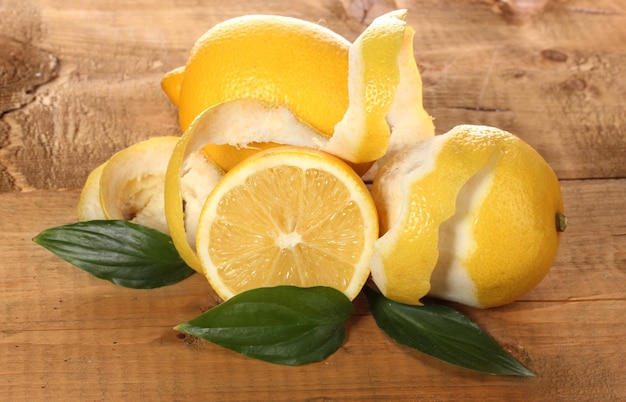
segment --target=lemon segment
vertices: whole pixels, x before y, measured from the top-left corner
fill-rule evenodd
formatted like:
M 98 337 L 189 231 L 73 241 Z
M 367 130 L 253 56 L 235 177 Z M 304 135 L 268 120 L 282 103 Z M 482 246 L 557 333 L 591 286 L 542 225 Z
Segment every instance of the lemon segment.
M 202 212 L 197 233 L 197 252 L 208 279 L 216 293 L 225 300 L 243 291 L 259 287 L 289 285 L 304 287 L 329 286 L 338 289 L 352 300 L 358 294 L 369 275 L 369 261 L 378 232 L 375 206 L 367 188 L 349 166 L 331 155 L 303 147 L 278 147 L 258 153 L 226 173 L 209 197 Z

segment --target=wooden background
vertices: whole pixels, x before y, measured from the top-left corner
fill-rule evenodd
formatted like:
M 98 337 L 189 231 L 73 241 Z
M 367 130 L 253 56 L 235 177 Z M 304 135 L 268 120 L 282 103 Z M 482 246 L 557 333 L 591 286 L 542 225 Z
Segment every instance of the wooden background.
M 620 0 L 478 0 L 420 1 L 258 0 L 254 1 L 192 0 L 91 0 L 0 0 L 0 401 L 77 400 L 350 400 L 611 401 L 626 400 L 625 348 L 626 316 L 626 138 L 626 3 Z M 318 22 L 353 40 L 372 17 L 393 8 L 409 8 L 408 22 L 416 29 L 415 53 L 423 76 L 425 108 L 435 117 L 439 134 L 459 123 L 490 124 L 518 134 L 536 148 L 554 168 L 561 181 L 569 223 L 554 268 L 538 287 L 514 304 L 486 311 L 457 306 L 539 376 L 527 379 L 486 376 L 450 366 L 393 343 L 375 325 L 363 299 L 358 297 L 345 346 L 323 362 L 301 367 L 284 367 L 252 360 L 176 332 L 171 327 L 194 317 L 217 303 L 204 279 L 196 275 L 176 286 L 148 291 L 128 290 L 91 277 L 35 245 L 30 239 L 45 228 L 76 221 L 75 209 L 80 189 L 89 171 L 119 149 L 148 137 L 178 134 L 177 115 L 158 85 L 164 72 L 183 64 L 194 41 L 211 26 L 230 17 L 254 13 L 282 14 Z

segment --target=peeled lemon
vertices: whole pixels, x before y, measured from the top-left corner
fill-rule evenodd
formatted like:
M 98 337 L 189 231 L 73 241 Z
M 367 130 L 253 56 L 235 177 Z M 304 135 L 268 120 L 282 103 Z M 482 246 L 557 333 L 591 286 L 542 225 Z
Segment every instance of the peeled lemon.
M 333 287 L 352 299 L 356 297 L 369 276 L 369 262 L 378 233 L 377 213 L 371 195 L 361 179 L 348 165 L 332 155 L 302 147 L 278 147 L 261 152 L 247 159 L 225 174 L 209 196 L 200 216 L 196 242 L 197 253 L 205 274 L 216 293 L 224 300 L 249 289 L 282 285 L 290 285 L 302 287 L 325 286 Z
M 287 17 L 260 15 L 246 16 L 225 21 L 208 30 L 195 44 L 185 65 L 165 74 L 161 86 L 174 104 L 178 106 L 181 126 L 183 132 L 206 110 L 226 102 L 236 105 L 244 99 L 240 108 L 231 107 L 232 118 L 247 122 L 254 135 L 249 135 L 244 131 L 233 133 L 226 143 L 207 144 L 203 151 L 224 170 L 228 170 L 252 153 L 278 144 L 301 145 L 302 139 L 273 133 L 289 130 L 294 120 L 316 132 L 311 137 L 322 137 L 314 148 L 322 149 L 358 166 L 363 172 L 376 160 L 384 156 L 388 148 L 401 148 L 406 144 L 434 134 L 432 120 L 424 110 L 422 103 L 421 80 L 413 54 L 413 31 L 404 21 L 406 11 L 400 10 L 379 17 L 352 43 L 331 31 L 314 23 Z M 259 103 L 260 113 L 248 114 L 249 102 Z M 265 135 L 259 133 L 261 126 Z
M 108 160 L 93 170 L 88 177 L 82 190 L 77 209 L 79 220 L 110 219 L 121 219 L 144 225 L 168 234 L 170 233 L 164 209 L 165 177 L 168 164 L 179 138 L 174 136 L 152 138 L 139 142 L 117 152 Z M 201 208 L 210 191 L 221 177 L 223 173 L 216 165 L 201 155 L 195 155 L 187 160 L 181 178 L 181 208 L 184 201 L 187 218 L 187 227 L 191 238 L 195 239 L 195 229 Z
M 432 137 L 396 155 L 381 168 L 374 180 L 372 191 L 379 213 L 381 236 L 376 243 L 371 268 L 374 282 L 387 297 L 403 303 L 420 304 L 420 299 L 428 295 L 482 308 L 498 306 L 514 301 L 529 291 L 541 281 L 549 270 L 557 253 L 562 227 L 556 224 L 562 221 L 564 209 L 558 180 L 552 169 L 536 151 L 516 136 L 493 127 L 464 125 L 455 128 L 443 135 Z
M 91 170 L 83 186 L 77 207 L 78 221 L 99 220 L 107 219 L 100 203 L 100 180 L 102 172 L 106 164 L 106 162 Z
M 310 22 L 290 17 L 267 15 L 248 15 L 227 20 L 214 26 L 199 38 L 194 45 L 184 68 L 166 75 L 162 85 L 164 89 L 170 88 L 167 84 L 177 79 L 177 75 L 181 74 L 179 94 L 175 85 L 167 92 L 171 99 L 177 96 L 181 129 L 185 130 L 197 115 L 206 108 L 225 101 L 245 98 L 258 100 L 271 105 L 280 104 L 286 106 L 305 121 L 316 122 L 316 129 L 322 132 L 332 132 L 333 123 L 340 120 L 347 107 L 347 71 L 349 42 L 341 36 L 326 28 Z

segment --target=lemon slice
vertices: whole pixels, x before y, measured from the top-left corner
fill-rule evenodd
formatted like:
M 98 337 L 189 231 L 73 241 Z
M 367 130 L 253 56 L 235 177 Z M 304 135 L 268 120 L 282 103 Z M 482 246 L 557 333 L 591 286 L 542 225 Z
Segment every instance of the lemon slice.
M 563 213 L 563 204 L 557 178 L 551 168 L 534 149 L 510 133 L 490 127 L 465 125 L 456 127 L 444 135 L 432 137 L 392 157 L 380 170 L 374 180 L 372 194 L 378 208 L 382 236 L 376 243 L 371 267 L 373 279 L 383 294 L 394 300 L 411 304 L 419 304 L 426 294 L 478 307 L 493 307 L 511 302 L 530 290 L 546 275 L 555 257 L 560 235 L 555 225 L 556 216 Z
M 376 209 L 366 186 L 347 164 L 328 154 L 301 147 L 280 147 L 261 152 L 247 159 L 226 174 L 211 193 L 203 209 L 198 226 L 196 245 L 199 259 L 210 283 L 218 295 L 225 300 L 243 291 L 260 287 L 291 285 L 303 287 L 329 286 L 342 291 L 349 299 L 354 299 L 369 276 L 369 262 L 378 233 Z

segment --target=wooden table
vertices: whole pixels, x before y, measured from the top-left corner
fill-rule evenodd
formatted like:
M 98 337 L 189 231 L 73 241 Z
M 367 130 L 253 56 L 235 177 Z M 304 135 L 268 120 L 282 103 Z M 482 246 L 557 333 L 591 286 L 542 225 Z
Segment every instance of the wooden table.
M 626 159 L 626 4 L 620 0 L 523 0 L 354 2 L 331 0 L 196 1 L 48 0 L 3 0 L 0 11 L 0 401 L 78 400 L 350 400 L 611 401 L 626 400 L 626 341 Z M 416 30 L 415 53 L 423 76 L 425 106 L 435 118 L 439 134 L 460 123 L 488 124 L 512 131 L 533 145 L 555 169 L 561 181 L 569 223 L 553 268 L 542 284 L 518 301 L 502 308 L 481 311 L 456 305 L 538 375 L 534 378 L 494 377 L 452 367 L 394 343 L 377 328 L 363 298 L 359 296 L 344 347 L 323 362 L 299 367 L 285 367 L 252 360 L 172 330 L 173 326 L 196 316 L 217 303 L 204 279 L 196 275 L 172 287 L 143 291 L 120 288 L 85 274 L 30 241 L 44 228 L 74 222 L 79 191 L 89 171 L 117 150 L 153 135 L 178 135 L 177 114 L 159 87 L 164 72 L 183 64 L 194 41 L 212 25 L 228 18 L 251 13 L 283 14 L 318 22 L 353 40 L 365 28 L 363 22 L 393 6 L 409 9 L 408 21 Z M 375 3 L 367 15 L 359 5 Z

